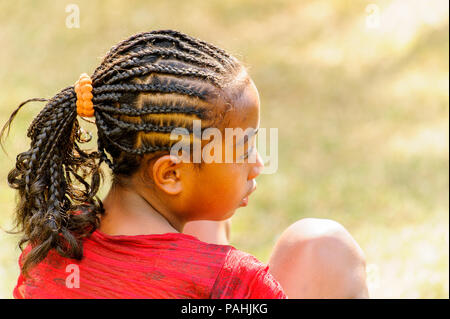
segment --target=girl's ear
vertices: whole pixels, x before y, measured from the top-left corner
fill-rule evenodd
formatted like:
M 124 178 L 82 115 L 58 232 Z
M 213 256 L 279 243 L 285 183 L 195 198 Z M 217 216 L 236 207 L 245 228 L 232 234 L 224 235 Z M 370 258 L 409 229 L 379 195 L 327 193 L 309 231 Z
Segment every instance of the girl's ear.
M 175 195 L 179 194 L 182 190 L 182 171 L 181 166 L 184 164 L 174 156 L 170 155 L 164 155 L 157 159 L 153 165 L 152 170 L 153 179 L 156 186 L 165 192 L 170 195 Z

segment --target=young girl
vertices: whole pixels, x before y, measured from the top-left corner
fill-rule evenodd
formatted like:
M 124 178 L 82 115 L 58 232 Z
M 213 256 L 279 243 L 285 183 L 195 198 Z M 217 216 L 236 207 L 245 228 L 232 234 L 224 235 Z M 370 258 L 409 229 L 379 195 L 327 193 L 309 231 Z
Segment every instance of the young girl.
M 67 87 L 50 99 L 29 127 L 27 135 L 31 140 L 30 149 L 18 155 L 15 168 L 8 174 L 8 184 L 19 192 L 16 220 L 19 231 L 24 232 L 19 246 L 25 247 L 19 260 L 21 271 L 14 293 L 14 298 L 243 298 L 364 297 L 368 294 L 365 284 L 364 258 L 360 249 L 348 233 L 337 223 L 325 220 L 307 219 L 296 222 L 283 233 L 278 242 L 268 265 L 231 246 L 201 241 L 197 238 L 195 222 L 191 224 L 191 236 L 182 232 L 185 224 L 191 221 L 209 220 L 221 225 L 234 214 L 239 207 L 247 205 L 249 196 L 256 188 L 255 179 L 264 167 L 254 147 L 254 136 L 244 141 L 243 153 L 233 144 L 222 143 L 222 155 L 231 147 L 233 162 L 213 161 L 197 163 L 174 156 L 170 151 L 177 141 L 170 138 L 174 128 L 186 128 L 189 133 L 189 147 L 197 137 L 193 132 L 193 120 L 201 120 L 201 129 L 216 128 L 223 132 L 226 128 L 257 129 L 259 125 L 259 100 L 258 93 L 245 68 L 237 59 L 217 47 L 176 31 L 163 30 L 137 34 L 113 47 L 91 76 L 83 74 L 75 85 Z M 79 144 L 89 140 L 79 124 L 77 115 L 96 123 L 98 151 L 82 150 Z M 108 195 L 101 201 L 96 195 L 103 176 L 100 167 L 103 161 L 112 169 L 113 183 Z M 25 102 L 14 111 L 2 132 L 11 122 Z M 247 160 L 252 154 L 257 161 Z M 201 148 L 209 141 L 201 140 Z

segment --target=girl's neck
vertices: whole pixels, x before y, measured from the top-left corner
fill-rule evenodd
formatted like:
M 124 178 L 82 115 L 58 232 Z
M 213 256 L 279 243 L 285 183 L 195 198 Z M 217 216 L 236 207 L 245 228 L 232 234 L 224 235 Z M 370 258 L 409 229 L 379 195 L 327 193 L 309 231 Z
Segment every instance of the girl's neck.
M 149 200 L 134 190 L 129 188 L 125 188 L 118 185 L 113 185 L 103 202 L 105 213 L 101 218 L 99 230 L 110 235 L 135 235 L 158 234 L 182 232 L 184 226 L 183 222 L 174 219 L 170 221 L 151 204 Z

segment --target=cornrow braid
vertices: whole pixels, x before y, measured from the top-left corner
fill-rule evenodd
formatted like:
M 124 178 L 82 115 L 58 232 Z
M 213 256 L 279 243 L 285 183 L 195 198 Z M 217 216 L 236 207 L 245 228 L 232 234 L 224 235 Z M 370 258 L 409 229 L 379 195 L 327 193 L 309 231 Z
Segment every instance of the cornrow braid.
M 103 179 L 101 164 L 105 162 L 112 172 L 114 182 L 132 176 L 140 166 L 145 154 L 167 154 L 174 142 L 170 138 L 171 132 L 180 126 L 193 135 L 193 120 L 202 119 L 202 129 L 208 128 L 224 115 L 225 107 L 216 105 L 217 97 L 228 99 L 223 90 L 235 80 L 245 69 L 237 59 L 213 45 L 173 30 L 161 30 L 136 34 L 112 47 L 92 74 L 92 100 L 97 131 L 97 151 L 83 150 L 81 145 L 90 141 L 78 121 L 76 104 L 77 96 L 73 86 L 67 87 L 50 99 L 31 99 L 24 102 L 13 112 L 0 134 L 1 138 L 23 104 L 33 101 L 46 101 L 45 106 L 33 120 L 26 133 L 31 142 L 29 149 L 17 155 L 15 167 L 8 173 L 8 185 L 19 191 L 19 200 L 15 211 L 17 231 L 23 234 L 18 246 L 29 243 L 32 247 L 23 260 L 22 271 L 24 275 L 35 265 L 44 259 L 52 248 L 68 258 L 82 258 L 82 238 L 90 235 L 98 226 L 104 210 L 102 202 L 96 195 Z
M 140 63 L 141 61 L 150 59 L 150 57 L 160 56 L 166 58 L 172 57 L 181 61 L 193 64 L 202 67 L 208 67 L 212 69 L 217 73 L 221 73 L 225 72 L 225 68 L 216 62 L 213 62 L 209 59 L 202 56 L 198 58 L 183 52 L 175 51 L 171 49 L 161 48 L 157 49 L 143 49 L 134 52 L 130 52 L 129 59 L 122 58 L 115 61 L 112 66 L 117 67 L 124 68 L 128 66 L 132 65 L 136 63 Z
M 142 148 L 136 149 L 122 145 L 116 142 L 115 141 L 115 140 L 110 137 L 114 135 L 114 131 L 108 131 L 108 128 L 106 124 L 101 120 L 96 124 L 98 125 L 100 129 L 102 129 L 106 137 L 110 143 L 122 151 L 130 154 L 141 155 L 146 153 L 150 153 L 160 151 L 166 151 L 170 149 L 170 147 L 164 146 L 146 146 Z
M 28 162 L 28 167 L 25 173 L 25 182 L 26 180 L 25 189 L 28 193 L 30 185 L 33 181 L 33 179 L 43 171 L 47 163 L 46 157 L 50 156 L 57 145 L 56 142 L 61 135 L 63 129 L 66 129 L 63 124 L 66 122 L 70 115 L 74 116 L 75 114 L 64 114 L 65 109 L 63 108 L 68 105 L 62 97 L 56 97 L 55 101 L 64 101 L 56 113 L 54 113 L 54 118 L 50 118 L 46 120 L 44 125 L 39 125 L 37 121 L 35 126 L 31 132 L 32 144 L 30 156 L 30 160 Z M 52 100 L 46 107 L 50 107 L 53 105 Z M 36 129 L 40 129 L 40 134 L 36 133 Z M 34 167 L 38 167 L 35 175 L 34 171 Z M 63 91 L 62 95 L 67 95 L 66 91 Z M 43 158 L 43 162 L 39 157 Z
M 173 37 L 187 41 L 189 44 L 196 45 L 198 44 L 202 46 L 202 47 L 206 47 L 210 49 L 210 53 L 215 54 L 219 53 L 226 58 L 231 59 L 235 59 L 224 50 L 219 48 L 199 39 L 194 38 L 188 35 L 175 30 L 162 30 L 157 33 L 162 34 L 170 35 Z
M 107 82 L 112 82 L 121 81 L 139 76 L 143 76 L 152 73 L 156 72 L 164 74 L 170 74 L 182 76 L 193 76 L 202 78 L 210 81 L 216 85 L 220 85 L 219 79 L 213 73 L 203 72 L 202 70 L 191 68 L 193 67 L 185 68 L 178 68 L 170 65 L 158 64 L 160 65 L 144 66 L 136 66 L 135 68 L 124 71 L 117 74 L 111 77 Z
M 154 61 L 158 57 L 173 58 L 195 66 L 210 68 L 216 73 L 224 74 L 225 70 L 224 67 L 205 58 L 197 58 L 183 52 L 175 51 L 171 49 L 162 48 L 152 49 L 145 48 L 135 52 L 131 52 L 125 57 L 119 58 L 111 64 L 109 68 L 104 70 L 101 72 L 94 74 L 93 79 L 94 84 L 99 81 L 101 81 L 108 76 L 127 67 L 148 62 L 152 56 Z
M 170 37 L 156 34 L 153 31 L 148 33 L 142 33 L 121 43 L 112 49 L 104 59 L 103 64 L 96 69 L 93 75 L 94 82 L 97 77 L 101 76 L 103 72 L 105 72 L 109 69 L 102 65 L 112 62 L 114 58 L 125 51 L 130 48 L 135 49 L 139 44 L 143 42 L 147 45 L 154 45 L 156 40 L 165 40 L 172 45 L 178 45 L 179 51 L 172 49 L 159 48 L 159 52 L 148 53 L 141 52 L 134 56 L 132 52 L 128 53 L 130 58 L 137 56 L 142 56 L 141 54 L 150 55 L 148 54 L 164 57 L 172 55 L 176 55 L 174 57 L 192 61 L 189 62 L 204 64 L 214 68 L 223 69 L 221 65 L 209 57 L 203 52 L 191 47 L 187 46 L 174 37 Z M 124 61 L 123 59 L 118 61 L 115 63 L 120 63 Z M 108 67 L 110 68 L 116 64 L 113 64 Z
M 108 62 L 115 57 L 121 53 L 126 52 L 129 48 L 133 48 L 137 47 L 141 43 L 151 44 L 154 45 L 158 40 L 167 41 L 164 43 L 169 43 L 171 47 L 175 46 L 181 51 L 193 56 L 200 57 L 206 57 L 207 59 L 207 54 L 203 51 L 197 49 L 196 46 L 198 46 L 195 42 L 188 39 L 188 41 L 184 43 L 174 36 L 169 35 L 165 35 L 160 32 L 157 34 L 151 32 L 149 33 L 143 33 L 131 41 L 127 41 L 127 43 L 123 43 L 121 46 L 117 47 L 115 51 L 111 53 L 105 62 Z M 194 46 L 191 45 L 194 44 Z
M 184 40 L 195 48 L 201 49 L 202 50 L 210 55 L 220 61 L 220 63 L 234 67 L 236 64 L 229 61 L 235 59 L 223 50 L 207 43 L 203 41 L 195 39 L 189 36 L 173 30 L 164 30 L 159 33 L 170 35 L 175 38 Z
M 140 116 L 150 114 L 163 114 L 170 113 L 174 114 L 178 113 L 180 114 L 195 115 L 199 118 L 203 118 L 205 111 L 201 109 L 196 109 L 193 105 L 192 107 L 188 106 L 184 107 L 180 106 L 170 106 L 166 107 L 160 106 L 146 106 L 140 109 L 136 109 L 129 106 L 123 103 L 120 108 L 116 108 L 111 106 L 103 105 L 98 105 L 94 108 L 97 110 L 112 114 L 118 115 L 135 116 Z
M 111 102 L 111 103 L 116 102 L 118 102 L 121 97 L 122 97 L 122 93 L 108 92 L 110 93 L 97 94 L 99 95 L 94 96 L 92 100 L 93 100 L 94 103 Z
M 177 126 L 160 126 L 149 123 L 144 123 L 140 124 L 134 123 L 129 123 L 117 119 L 106 113 L 104 115 L 106 119 L 117 127 L 112 131 L 111 130 L 112 136 L 114 131 L 122 132 L 122 130 L 129 131 L 137 131 L 152 132 L 169 133 L 173 130 L 177 128 Z
M 134 92 L 149 92 L 172 93 L 176 93 L 191 96 L 198 97 L 204 99 L 206 96 L 206 92 L 195 90 L 190 89 L 189 87 L 178 84 L 173 82 L 168 85 L 164 85 L 155 81 L 155 83 L 137 84 L 109 84 L 93 89 L 93 94 L 101 93 L 114 92 L 125 92 L 129 93 Z

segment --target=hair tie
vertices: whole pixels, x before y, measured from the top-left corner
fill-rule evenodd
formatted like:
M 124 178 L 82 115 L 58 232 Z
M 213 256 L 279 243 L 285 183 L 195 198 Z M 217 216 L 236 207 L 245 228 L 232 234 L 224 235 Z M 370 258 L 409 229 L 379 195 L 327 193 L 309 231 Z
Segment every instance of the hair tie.
M 92 80 L 88 74 L 84 73 L 81 74 L 79 80 L 75 84 L 75 90 L 77 97 L 76 105 L 77 107 L 77 114 L 83 117 L 91 117 L 94 115 L 94 111 L 92 99 L 93 98 L 92 91 L 93 87 L 92 86 Z

